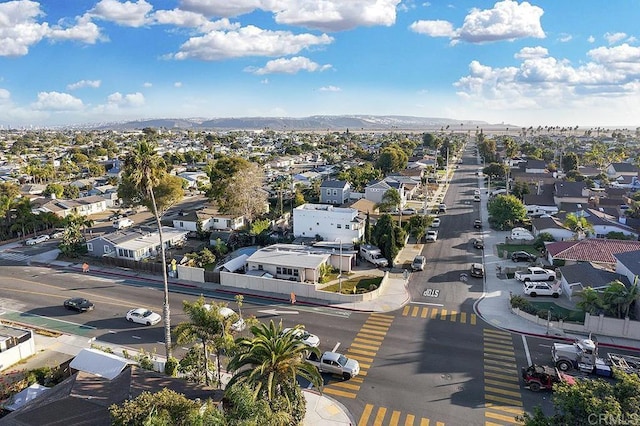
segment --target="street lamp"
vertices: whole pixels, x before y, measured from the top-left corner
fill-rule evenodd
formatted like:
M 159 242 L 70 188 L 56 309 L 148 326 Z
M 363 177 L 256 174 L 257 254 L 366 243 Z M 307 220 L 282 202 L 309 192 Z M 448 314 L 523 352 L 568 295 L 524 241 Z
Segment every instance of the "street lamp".
M 342 240 L 340 239 L 338 239 L 340 243 L 340 251 L 339 258 L 340 256 L 339 263 L 339 293 L 341 293 L 342 289 L 342 264 L 343 260 L 342 253 L 343 255 L 342 244 Z

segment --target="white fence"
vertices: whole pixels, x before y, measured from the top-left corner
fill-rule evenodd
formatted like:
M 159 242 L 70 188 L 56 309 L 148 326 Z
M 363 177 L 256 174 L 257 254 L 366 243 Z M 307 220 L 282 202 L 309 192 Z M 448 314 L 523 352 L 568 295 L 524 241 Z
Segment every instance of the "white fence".
M 36 353 L 34 336 L 32 331 L 28 330 L 31 334 L 29 339 L 15 346 L 0 352 L 0 372 L 35 354 Z
M 592 333 L 599 335 L 631 339 L 640 340 L 640 329 L 638 321 L 632 321 L 628 318 L 622 319 L 618 319 L 607 317 L 603 315 L 596 316 L 585 313 L 585 320 L 583 324 L 571 323 L 565 323 L 563 320 L 547 322 L 547 319 L 526 313 L 517 308 L 513 308 L 513 312 L 526 319 L 537 324 L 551 328 L 564 330 L 566 332 L 571 332 L 581 334 L 587 334 Z

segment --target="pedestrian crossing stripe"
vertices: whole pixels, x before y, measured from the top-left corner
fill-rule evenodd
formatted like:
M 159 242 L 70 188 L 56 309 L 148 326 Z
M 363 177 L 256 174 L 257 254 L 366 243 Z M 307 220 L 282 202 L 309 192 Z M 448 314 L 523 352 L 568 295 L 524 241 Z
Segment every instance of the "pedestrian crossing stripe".
M 415 422 L 417 418 L 415 414 L 408 413 L 403 416 L 403 412 L 396 410 L 390 410 L 385 407 L 380 407 L 376 408 L 373 404 L 366 404 L 358 422 L 356 426 L 380 426 L 384 425 L 395 426 L 401 425 L 408 426 L 444 426 L 446 423 L 438 421 L 432 423 L 430 419 L 423 417 L 419 418 L 419 422 Z M 401 421 L 404 417 L 404 422 Z
M 27 261 L 31 256 L 23 254 L 18 253 L 6 252 L 0 252 L 0 259 L 16 261 L 20 262 Z
M 510 338 L 511 337 L 511 333 L 491 328 L 486 328 L 482 331 L 484 335 L 488 335 L 505 336 Z
M 459 312 L 454 310 L 448 311 L 447 309 L 434 307 L 424 307 L 420 306 L 406 305 L 403 309 L 402 316 L 415 318 L 419 317 L 424 319 L 428 317 L 432 319 L 448 320 L 452 322 L 458 322 L 464 324 L 477 325 L 477 316 L 475 313 Z
M 523 424 L 517 420 L 514 415 L 506 415 L 495 413 L 489 411 L 485 413 L 485 417 L 488 417 L 492 419 L 499 420 L 503 422 L 506 422 L 514 424 Z

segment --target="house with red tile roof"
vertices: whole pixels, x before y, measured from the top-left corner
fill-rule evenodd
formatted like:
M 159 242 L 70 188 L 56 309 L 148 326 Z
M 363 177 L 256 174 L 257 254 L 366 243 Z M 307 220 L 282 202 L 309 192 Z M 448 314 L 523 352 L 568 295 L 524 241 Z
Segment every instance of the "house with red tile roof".
M 640 250 L 640 241 L 620 240 L 594 239 L 585 239 L 578 241 L 565 241 L 548 243 L 545 247 L 548 261 L 552 263 L 555 260 L 563 260 L 570 264 L 578 262 L 590 262 L 614 270 L 616 266 L 617 262 L 615 255 Z

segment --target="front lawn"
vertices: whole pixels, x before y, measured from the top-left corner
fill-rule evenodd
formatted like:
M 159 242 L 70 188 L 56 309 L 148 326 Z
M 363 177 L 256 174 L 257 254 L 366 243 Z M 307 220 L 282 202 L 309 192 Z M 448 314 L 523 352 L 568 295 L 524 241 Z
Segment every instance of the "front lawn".
M 581 310 L 573 310 L 558 305 L 552 301 L 533 301 L 528 298 L 521 296 L 513 296 L 511 299 L 511 303 L 512 307 L 517 307 L 523 311 L 547 320 L 549 311 L 551 311 L 551 320 L 556 321 L 560 319 L 567 322 L 584 323 L 585 313 Z
M 540 256 L 539 250 L 535 249 L 533 245 L 517 244 L 509 244 L 501 243 L 496 245 L 499 257 L 503 257 L 504 251 L 506 251 L 510 254 L 517 251 L 525 251 L 535 256 Z
M 365 293 L 376 289 L 379 287 L 383 277 L 378 276 L 376 277 L 358 277 L 343 279 L 341 286 L 343 295 L 344 294 Z M 324 291 L 338 292 L 340 285 L 339 283 L 334 283 L 321 289 Z

